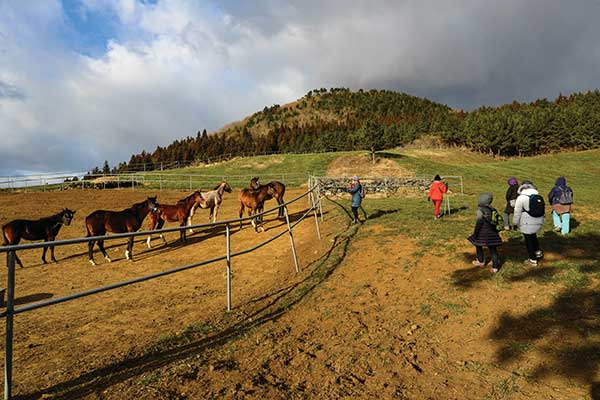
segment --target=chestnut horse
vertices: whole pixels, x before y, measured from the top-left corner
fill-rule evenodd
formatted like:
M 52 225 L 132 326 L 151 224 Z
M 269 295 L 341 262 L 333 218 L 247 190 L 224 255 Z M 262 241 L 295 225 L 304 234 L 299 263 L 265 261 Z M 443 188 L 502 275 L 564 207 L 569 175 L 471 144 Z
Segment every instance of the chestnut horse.
M 206 208 L 210 209 L 209 222 L 215 223 L 217 220 L 217 216 L 219 208 L 223 200 L 224 192 L 232 193 L 232 189 L 230 185 L 225 181 L 221 181 L 212 191 L 200 192 L 205 201 L 203 204 L 199 203 L 195 204 L 190 211 L 188 218 L 188 226 L 192 226 L 192 220 L 198 207 L 202 208 Z M 188 230 L 192 233 L 194 231 L 191 229 Z
M 45 242 L 54 241 L 60 230 L 63 224 L 69 226 L 75 213 L 67 208 L 64 208 L 61 212 L 52 216 L 39 219 L 40 220 L 14 220 L 2 226 L 4 241 L 4 245 L 18 245 L 21 239 L 34 240 L 44 240 Z M 55 263 L 57 263 L 54 253 L 54 246 L 50 244 L 51 260 Z M 45 265 L 47 262 L 45 258 L 47 250 L 47 246 L 43 247 L 42 260 Z M 15 251 L 15 258 L 20 267 L 24 267 Z
M 275 198 L 279 206 L 284 203 L 285 185 L 278 181 L 272 181 L 267 184 L 272 186 L 275 192 L 273 196 L 269 195 L 265 200 L 269 200 Z M 259 178 L 257 177 L 250 180 L 250 188 L 254 189 L 258 189 L 261 185 L 259 182 Z M 281 206 L 278 211 L 278 218 L 284 218 L 284 212 Z
M 196 191 L 185 198 L 180 200 L 174 205 L 166 205 L 162 204 L 158 205 L 158 211 L 150 213 L 150 230 L 161 229 L 165 222 L 179 222 L 181 227 L 186 225 L 188 216 L 192 207 L 198 203 L 202 207 L 206 202 L 199 191 Z M 180 239 L 182 243 L 186 243 L 186 230 L 184 229 L 180 231 Z M 149 234 L 147 241 L 148 248 L 151 248 L 151 237 Z M 167 242 L 162 233 L 161 232 L 160 237 L 166 246 Z
M 239 207 L 239 218 L 241 218 L 246 207 L 248 210 L 248 215 L 252 216 L 258 213 L 264 206 L 264 202 L 269 195 L 271 199 L 275 194 L 275 190 L 272 185 L 262 185 L 257 189 L 243 189 L 238 193 Z M 251 218 L 251 223 L 257 233 L 259 229 L 256 223 L 255 218 Z M 240 221 L 240 229 L 242 229 L 242 221 Z M 264 232 L 264 229 L 261 225 L 260 227 Z
M 143 220 L 149 212 L 157 210 L 158 204 L 155 197 L 149 197 L 144 201 L 133 205 L 129 208 L 122 211 L 111 211 L 99 210 L 95 211 L 86 217 L 87 237 L 104 235 L 108 232 L 117 233 L 136 232 L 142 225 Z M 129 236 L 128 245 L 125 254 L 126 259 L 133 260 L 132 253 L 134 238 Z M 93 249 L 95 241 L 89 241 L 88 248 L 89 261 L 92 265 L 96 265 L 93 258 Z M 104 240 L 98 240 L 98 246 L 104 257 L 108 262 L 112 262 L 105 250 L 103 244 Z

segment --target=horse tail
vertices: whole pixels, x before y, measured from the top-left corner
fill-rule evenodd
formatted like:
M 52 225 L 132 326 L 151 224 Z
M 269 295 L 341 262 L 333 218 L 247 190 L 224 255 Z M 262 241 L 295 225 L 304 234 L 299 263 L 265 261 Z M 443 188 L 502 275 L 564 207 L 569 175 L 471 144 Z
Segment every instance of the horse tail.
M 11 242 L 10 241 L 8 237 L 6 232 L 8 227 L 8 224 L 2 226 L 3 239 L 4 239 L 3 245 L 7 245 Z

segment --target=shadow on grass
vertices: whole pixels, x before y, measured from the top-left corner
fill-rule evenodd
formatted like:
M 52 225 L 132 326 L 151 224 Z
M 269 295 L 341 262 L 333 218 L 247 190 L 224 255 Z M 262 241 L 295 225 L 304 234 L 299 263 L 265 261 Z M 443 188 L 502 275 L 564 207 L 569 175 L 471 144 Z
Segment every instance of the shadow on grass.
M 324 255 L 312 263 L 313 268 L 309 275 L 301 280 L 260 299 L 269 299 L 266 304 L 250 314 L 245 315 L 238 321 L 210 336 L 196 333 L 192 330 L 185 334 L 175 336 L 167 342 L 161 342 L 160 346 L 154 346 L 146 353 L 139 355 L 133 355 L 114 363 L 82 373 L 79 377 L 56 384 L 43 390 L 13 397 L 17 399 L 37 399 L 49 394 L 54 399 L 71 399 L 85 397 L 94 393 L 101 393 L 104 389 L 129 379 L 160 368 L 177 361 L 200 355 L 234 340 L 258 327 L 268 322 L 277 320 L 327 279 L 345 259 L 351 242 L 358 231 L 358 226 L 335 237 L 332 245 Z
M 596 273 L 600 271 L 600 262 L 597 256 L 597 247 L 600 242 L 600 234 L 593 233 L 565 236 L 551 232 L 545 232 L 539 239 L 542 250 L 559 254 L 563 260 L 580 265 L 570 268 L 582 274 Z M 551 281 L 558 273 L 568 270 L 545 264 L 545 260 L 541 260 L 538 267 L 501 269 L 500 273 L 505 281 L 514 282 L 533 280 L 539 282 Z M 477 267 L 470 267 L 453 271 L 451 275 L 451 281 L 455 286 L 467 289 L 474 287 L 478 282 L 489 279 L 493 276 L 489 268 Z M 515 236 L 508 239 L 499 249 L 500 257 L 504 264 L 510 262 L 519 266 L 527 257 L 525 246 L 522 236 Z M 464 259 L 469 265 L 475 258 L 475 250 L 473 246 L 473 252 L 462 253 Z M 485 260 L 489 263 L 489 256 Z
M 521 315 L 505 313 L 500 317 L 496 327 L 491 331 L 490 338 L 499 345 L 495 355 L 497 362 L 502 365 L 517 364 L 526 360 L 529 352 L 536 351 L 543 359 L 528 372 L 530 378 L 537 380 L 549 376 L 561 376 L 589 387 L 589 392 L 592 399 L 600 399 L 600 381 L 598 377 L 600 362 L 600 293 L 596 290 L 577 289 L 566 290 L 557 296 L 552 304 L 546 307 L 540 307 Z

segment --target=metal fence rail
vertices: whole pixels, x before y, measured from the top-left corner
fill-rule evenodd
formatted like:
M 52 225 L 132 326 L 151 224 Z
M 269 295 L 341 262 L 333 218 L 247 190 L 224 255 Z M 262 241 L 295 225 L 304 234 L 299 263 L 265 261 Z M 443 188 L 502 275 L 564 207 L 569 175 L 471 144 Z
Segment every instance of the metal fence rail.
M 231 259 L 252 252 L 266 245 L 288 233 L 290 239 L 295 271 L 299 272 L 298 262 L 293 234 L 292 230 L 312 212 L 314 215 L 318 238 L 321 238 L 318 214 L 322 214 L 321 198 L 317 186 L 310 186 L 308 190 L 300 195 L 282 204 L 252 216 L 196 225 L 155 230 L 63 240 L 48 242 L 29 243 L 20 245 L 0 246 L 0 253 L 7 253 L 7 295 L 6 310 L 0 316 L 6 319 L 4 379 L 4 400 L 10 400 L 12 395 L 13 323 L 13 315 L 65 302 L 149 280 L 221 261 L 226 260 L 227 311 L 231 311 Z M 62 246 L 99 240 L 110 240 L 180 231 L 186 229 L 213 227 L 225 225 L 226 254 L 222 256 L 213 258 L 120 282 L 72 294 L 15 308 L 14 304 L 15 296 L 15 251 L 39 248 L 50 246 Z M 282 231 L 252 247 L 232 253 L 230 243 L 231 239 L 230 226 L 235 223 L 240 223 L 278 211 L 283 208 L 287 227 Z M 298 201 L 304 197 L 308 198 L 310 206 L 299 219 L 292 224 L 290 221 L 287 206 Z

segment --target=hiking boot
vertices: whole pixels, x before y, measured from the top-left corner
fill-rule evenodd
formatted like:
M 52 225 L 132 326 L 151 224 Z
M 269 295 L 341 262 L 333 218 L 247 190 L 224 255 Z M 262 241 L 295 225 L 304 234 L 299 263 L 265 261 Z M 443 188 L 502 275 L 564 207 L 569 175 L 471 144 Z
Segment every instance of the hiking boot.
M 472 264 L 477 267 L 484 266 L 485 264 L 485 262 L 482 262 L 478 260 L 474 260 L 473 262 L 472 260 Z
M 500 270 L 498 268 L 492 268 L 492 273 L 496 273 Z
M 535 255 L 537 259 L 539 259 L 543 258 L 543 252 L 540 250 L 539 250 L 535 252 Z
M 512 229 L 508 226 L 504 226 L 504 230 L 507 231 L 511 230 Z
M 538 265 L 538 261 L 536 260 L 528 259 L 524 261 L 525 264 L 531 266 L 536 266 Z
M 553 230 L 555 231 L 553 232 L 561 232 L 562 228 L 563 227 L 557 226 L 555 226 Z

